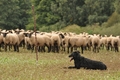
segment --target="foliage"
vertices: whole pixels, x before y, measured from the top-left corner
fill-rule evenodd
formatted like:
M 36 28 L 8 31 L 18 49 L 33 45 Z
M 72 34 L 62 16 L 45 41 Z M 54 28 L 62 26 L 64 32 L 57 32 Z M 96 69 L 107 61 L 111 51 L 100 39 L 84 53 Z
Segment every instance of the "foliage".
M 86 27 L 81 27 L 77 25 L 70 25 L 60 30 L 60 31 L 67 32 L 73 32 L 78 34 L 81 33 L 86 32 L 90 34 L 96 34 L 107 35 L 111 35 L 111 34 L 116 36 L 120 34 L 120 30 L 119 32 L 120 28 L 119 25 L 120 27 L 120 23 L 117 23 L 115 24 L 114 25 L 110 27 L 106 27 L 106 24 L 101 26 L 98 25 L 100 24 L 95 24 L 90 26 L 90 25 Z M 111 32 L 111 30 L 112 30 L 112 31 Z
M 104 22 L 106 22 L 111 14 L 115 11 L 113 3 L 116 1 L 112 0 L 105 0 L 107 1 L 99 0 L 35 0 L 34 3 L 35 3 L 37 19 L 37 24 L 40 25 L 47 25 L 47 26 L 56 24 L 57 23 L 62 22 L 66 24 L 67 25 L 76 24 L 82 26 L 91 25 L 95 23 L 99 23 L 100 25 Z M 66 26 L 61 26 L 64 27 Z
M 114 7 L 115 7 L 115 11 L 119 14 L 120 14 L 120 8 L 119 10 L 120 6 L 120 0 L 115 0 Z
M 107 22 L 106 28 L 107 27 L 109 27 L 114 25 L 115 24 L 120 22 L 120 15 L 116 12 L 114 12 L 109 18 Z
M 75 25 L 70 25 L 60 30 L 63 32 L 70 32 L 79 33 L 84 30 L 81 30 L 80 26 L 73 24 Z
M 112 26 L 110 27 L 102 27 L 102 30 L 98 29 L 100 34 L 105 35 L 103 34 L 110 35 L 111 35 L 111 34 L 116 36 L 119 35 L 120 35 L 120 31 L 119 31 L 120 29 L 119 25 L 120 27 L 120 23 L 117 23 Z
M 107 24 L 106 26 L 108 27 L 120 22 L 120 20 L 116 17 L 118 17 L 120 13 L 119 6 L 120 8 L 119 1 L 120 0 L 8 0 L 10 1 L 5 0 L 1 0 L 0 3 L 0 28 L 7 29 L 24 28 L 29 29 L 33 29 L 33 15 L 31 7 L 31 4 L 34 5 L 35 9 L 36 25 L 38 26 L 36 26 L 38 30 L 50 31 L 51 30 L 59 30 L 69 25 L 73 25 L 74 24 L 78 25 L 82 27 L 89 25 L 92 25 L 98 23 L 101 27 L 103 23 L 107 22 Z
M 21 28 L 25 28 L 25 25 L 28 24 L 28 16 L 29 18 L 28 10 L 30 9 L 30 5 L 31 5 L 29 0 L 8 0 L 10 1 L 6 0 L 1 0 L 0 3 L 0 28 L 8 29 Z

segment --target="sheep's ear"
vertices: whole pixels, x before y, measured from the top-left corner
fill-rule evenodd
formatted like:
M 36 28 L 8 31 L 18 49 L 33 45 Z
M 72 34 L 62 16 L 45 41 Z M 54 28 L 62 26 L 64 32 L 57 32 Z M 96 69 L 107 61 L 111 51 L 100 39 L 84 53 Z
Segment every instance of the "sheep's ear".
M 64 38 L 64 35 L 63 34 L 59 34 L 60 37 L 63 38 Z
M 27 35 L 29 34 L 27 33 L 22 33 L 26 36 L 24 37 L 29 37 Z

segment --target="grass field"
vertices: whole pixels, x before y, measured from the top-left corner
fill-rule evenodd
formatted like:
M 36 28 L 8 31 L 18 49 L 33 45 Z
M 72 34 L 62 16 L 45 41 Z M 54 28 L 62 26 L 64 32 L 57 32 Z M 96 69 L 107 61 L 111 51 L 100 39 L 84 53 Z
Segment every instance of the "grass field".
M 26 50 L 22 51 L 18 52 L 20 53 L 13 52 L 7 51 L 9 52 L 3 52 L 5 51 L 0 52 L 0 80 L 120 80 L 120 53 L 116 53 L 111 51 L 107 52 L 106 50 L 102 50 L 98 53 L 94 53 L 90 51 L 85 51 L 85 53 L 80 55 L 95 60 L 99 60 L 106 64 L 108 68 L 107 70 L 102 70 L 104 71 L 98 70 L 87 70 L 82 68 L 80 69 L 68 69 L 68 67 L 74 65 L 74 61 L 70 62 L 70 60 L 68 57 L 69 54 L 63 52 L 59 53 L 39 53 L 39 59 L 40 60 L 36 61 L 36 57 L 35 53 L 31 53 L 30 51 L 25 51 Z

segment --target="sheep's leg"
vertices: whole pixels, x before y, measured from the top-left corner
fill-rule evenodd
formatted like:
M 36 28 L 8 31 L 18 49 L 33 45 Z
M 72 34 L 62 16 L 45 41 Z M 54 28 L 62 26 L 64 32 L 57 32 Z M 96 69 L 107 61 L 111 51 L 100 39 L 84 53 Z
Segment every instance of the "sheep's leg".
M 99 47 L 97 47 L 97 52 L 99 52 Z
M 64 46 L 63 49 L 64 53 L 66 50 Z
M 31 50 L 33 53 L 34 47 L 34 45 L 31 46 Z
M 5 44 L 4 50 L 7 51 L 7 44 Z
M 16 46 L 17 50 L 16 48 L 17 52 L 19 52 L 19 45 Z
M 51 45 L 47 46 L 48 50 L 48 54 L 51 50 Z
M 41 47 L 43 52 L 45 52 L 45 46 L 43 46 Z
M 95 47 L 93 45 L 93 53 L 95 51 Z
M 51 50 L 51 45 L 49 45 L 48 48 L 48 52 L 52 51 Z
M 47 45 L 48 53 L 51 51 L 51 45 L 49 44 L 50 45 L 45 44 L 46 47 Z
M 31 49 L 31 45 L 29 44 L 27 44 L 27 50 L 30 50 Z
M 73 52 L 73 47 L 71 47 L 71 52 Z
M 41 52 L 42 51 L 40 46 L 38 46 L 38 52 Z
M 115 48 L 115 52 L 119 52 L 119 49 L 117 45 Z
M 12 45 L 10 43 L 9 46 L 9 51 L 12 49 Z
M 14 46 L 13 44 L 14 50 L 15 51 L 17 51 L 16 47 L 17 49 L 16 43 Z
M 81 46 L 81 52 L 83 55 L 83 46 Z
M 61 47 L 57 46 L 57 52 L 59 53 L 60 48 Z
M 68 45 L 67 50 L 68 54 L 69 53 L 69 49 L 70 47 Z
M 2 44 L 0 44 L 0 50 L 1 52 L 1 48 Z

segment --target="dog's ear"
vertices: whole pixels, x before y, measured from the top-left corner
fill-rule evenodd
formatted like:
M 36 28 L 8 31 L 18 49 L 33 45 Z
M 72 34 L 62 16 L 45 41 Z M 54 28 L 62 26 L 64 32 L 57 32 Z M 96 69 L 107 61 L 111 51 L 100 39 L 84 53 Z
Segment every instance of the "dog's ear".
M 79 57 L 80 56 L 80 52 L 79 51 L 75 51 L 74 53 L 74 57 Z
M 78 53 L 80 53 L 80 51 L 75 51 Z

